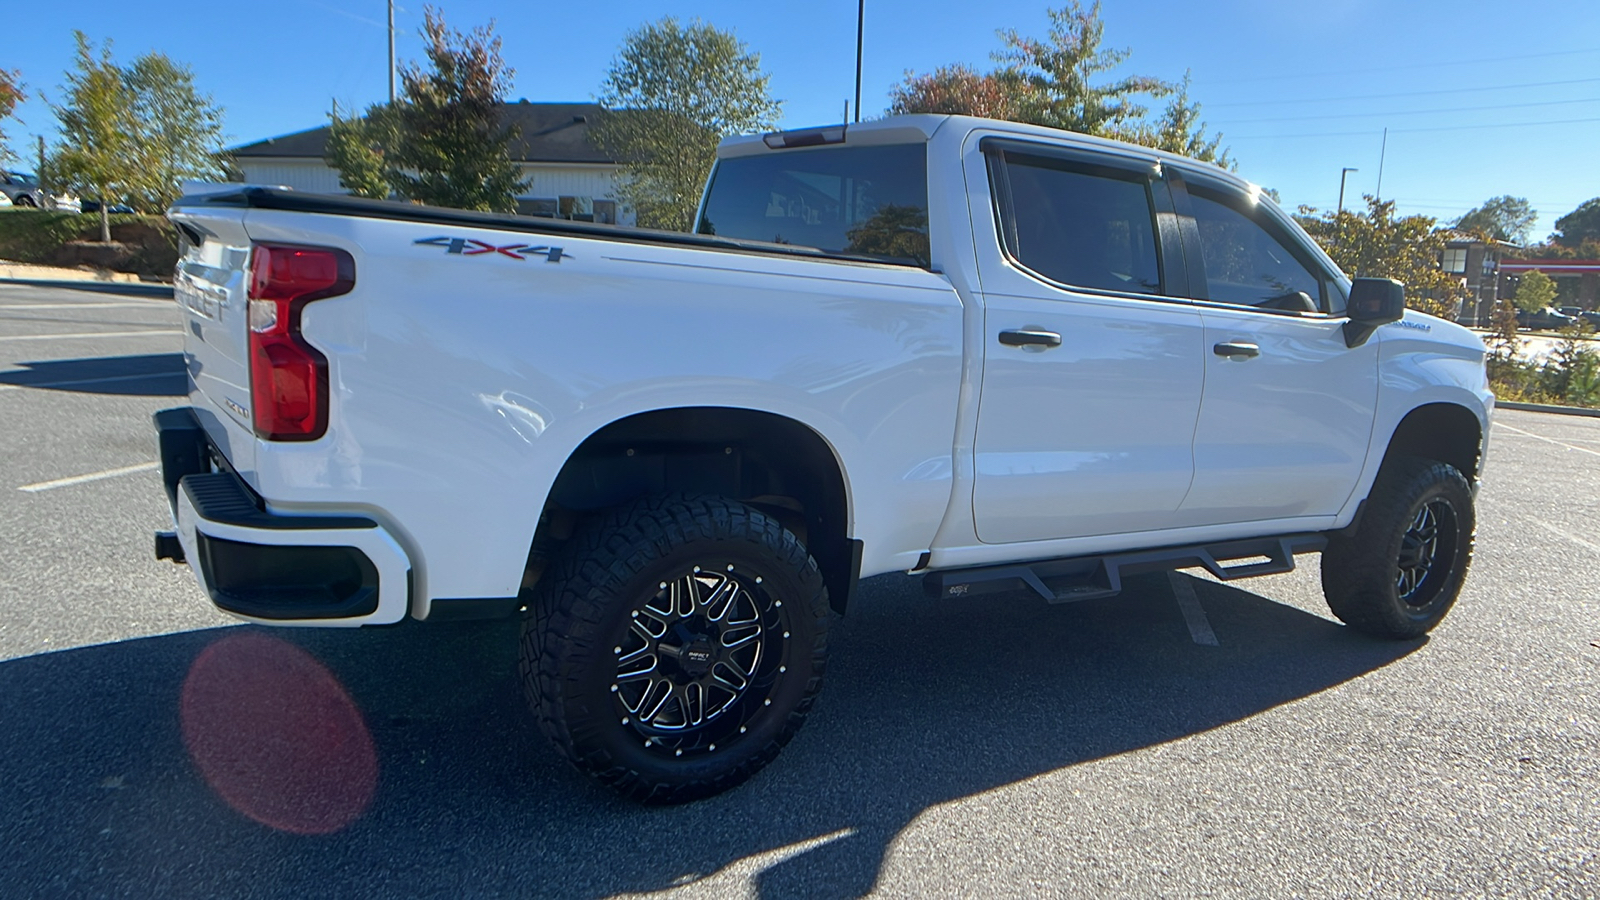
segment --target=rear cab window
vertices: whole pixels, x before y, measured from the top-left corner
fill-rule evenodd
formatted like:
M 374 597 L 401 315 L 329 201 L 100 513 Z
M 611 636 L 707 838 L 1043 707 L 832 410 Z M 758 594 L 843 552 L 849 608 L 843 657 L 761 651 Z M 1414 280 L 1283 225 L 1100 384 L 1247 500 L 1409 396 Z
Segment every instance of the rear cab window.
M 931 263 L 929 254 L 926 143 L 791 149 L 720 159 L 713 173 L 696 229 L 698 233 L 737 239 L 811 247 L 825 252 L 925 267 Z

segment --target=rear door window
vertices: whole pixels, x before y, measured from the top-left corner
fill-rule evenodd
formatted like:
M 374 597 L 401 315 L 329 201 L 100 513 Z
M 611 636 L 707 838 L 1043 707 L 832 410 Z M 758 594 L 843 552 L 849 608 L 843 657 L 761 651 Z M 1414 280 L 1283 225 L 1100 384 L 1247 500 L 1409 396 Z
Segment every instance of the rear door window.
M 697 227 L 699 233 L 739 239 L 805 246 L 836 253 L 871 257 L 923 266 L 929 265 L 926 147 L 924 143 L 778 151 L 723 159 L 717 163 Z
M 1009 209 L 1002 212 L 1007 252 L 1015 262 L 1044 279 L 1067 286 L 1120 293 L 1159 295 L 1163 293 L 1157 229 L 1149 172 L 1066 159 L 1005 152 L 1004 175 L 1009 184 Z

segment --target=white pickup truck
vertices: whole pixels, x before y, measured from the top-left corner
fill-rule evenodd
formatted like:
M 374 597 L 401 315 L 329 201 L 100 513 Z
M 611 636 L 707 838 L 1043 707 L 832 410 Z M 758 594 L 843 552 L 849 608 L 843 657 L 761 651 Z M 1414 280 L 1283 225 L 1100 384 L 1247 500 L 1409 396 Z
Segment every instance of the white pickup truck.
M 1322 551 L 1322 583 L 1335 616 L 1382 638 L 1417 637 L 1437 624 L 1458 596 L 1472 553 L 1475 496 L 1492 410 L 1480 341 L 1460 326 L 1405 310 L 1399 283 L 1346 277 L 1259 189 L 1216 167 L 1135 146 L 1018 124 L 959 117 L 914 116 L 724 141 L 692 235 L 247 188 L 184 197 L 169 214 L 187 240 L 175 287 L 185 318 L 190 404 L 155 416 L 176 531 L 156 535 L 157 555 L 189 563 L 214 604 L 251 622 L 324 626 L 523 616 L 522 675 L 534 717 L 574 766 L 645 802 L 687 801 L 735 786 L 771 760 L 802 724 L 821 687 L 830 614 L 844 612 L 858 578 L 893 572 L 920 574 L 932 595 L 963 598 L 1024 589 L 1052 602 L 1113 596 L 1128 573 L 1199 566 L 1224 579 L 1291 570 L 1295 554 Z

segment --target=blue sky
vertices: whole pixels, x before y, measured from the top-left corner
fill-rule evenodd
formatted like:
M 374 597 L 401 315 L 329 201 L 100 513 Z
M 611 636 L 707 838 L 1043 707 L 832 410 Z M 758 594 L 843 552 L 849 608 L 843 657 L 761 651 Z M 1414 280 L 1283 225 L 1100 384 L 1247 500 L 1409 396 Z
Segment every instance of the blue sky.
M 1383 128 L 1390 129 L 1382 171 L 1382 194 L 1408 212 L 1450 219 L 1496 194 L 1524 196 L 1542 213 L 1534 236 L 1545 236 L 1557 218 L 1600 191 L 1600 5 L 1592 0 L 1526 0 L 1520 4 L 1426 0 L 1217 0 L 1204 3 L 1107 1 L 1106 45 L 1133 51 L 1124 71 L 1175 79 L 1190 69 L 1206 120 L 1238 159 L 1241 175 L 1279 191 L 1286 206 L 1336 204 L 1341 167 L 1350 166 L 1346 203 L 1377 191 Z M 225 107 L 227 132 L 239 144 L 322 124 L 331 101 L 362 106 L 387 96 L 384 0 L 269 0 L 211 3 L 189 8 L 163 3 L 81 0 L 68 4 L 11 3 L 6 32 L 29 39 L 8 42 L 0 67 L 18 68 L 34 91 L 55 98 L 72 58 L 72 28 L 83 28 L 95 41 L 112 37 L 119 61 L 156 49 L 194 67 L 199 85 Z M 664 16 L 697 17 L 738 34 L 763 60 L 790 127 L 838 121 L 854 89 L 856 0 L 760 3 L 725 0 L 644 0 L 559 4 L 438 0 L 449 23 L 463 29 L 496 19 L 506 58 L 517 69 L 513 96 L 548 102 L 591 99 L 627 30 Z M 1046 29 L 1045 0 L 867 0 L 863 108 L 868 116 L 882 113 L 889 88 L 909 69 L 921 72 L 958 61 L 986 70 L 999 27 L 1042 36 Z M 50 108 L 32 99 L 6 127 L 15 148 L 31 148 L 34 134 L 54 135 Z M 419 57 L 422 0 L 403 0 L 397 17 L 399 57 Z

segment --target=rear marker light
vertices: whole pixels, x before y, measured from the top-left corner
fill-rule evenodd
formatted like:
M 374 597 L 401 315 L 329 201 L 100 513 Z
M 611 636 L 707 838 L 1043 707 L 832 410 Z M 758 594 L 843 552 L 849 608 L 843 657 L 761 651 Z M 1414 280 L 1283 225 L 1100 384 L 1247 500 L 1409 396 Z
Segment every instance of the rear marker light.
M 253 246 L 248 289 L 248 316 L 252 413 L 255 434 L 265 440 L 306 441 L 318 439 L 326 432 L 328 417 L 327 359 L 303 339 L 300 330 L 302 308 L 311 301 L 346 294 L 354 287 L 354 263 L 350 253 L 334 248 L 257 243 Z

